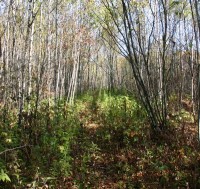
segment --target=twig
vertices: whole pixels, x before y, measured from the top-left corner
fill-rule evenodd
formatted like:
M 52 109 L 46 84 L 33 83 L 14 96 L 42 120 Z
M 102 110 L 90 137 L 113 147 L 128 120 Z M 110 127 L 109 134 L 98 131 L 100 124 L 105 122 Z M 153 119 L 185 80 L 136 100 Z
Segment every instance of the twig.
M 1 155 L 7 152 L 12 151 L 23 148 L 31 145 L 22 145 L 24 146 L 19 146 L 14 148 L 8 149 L 1 152 L 0 151 L 0 155 Z

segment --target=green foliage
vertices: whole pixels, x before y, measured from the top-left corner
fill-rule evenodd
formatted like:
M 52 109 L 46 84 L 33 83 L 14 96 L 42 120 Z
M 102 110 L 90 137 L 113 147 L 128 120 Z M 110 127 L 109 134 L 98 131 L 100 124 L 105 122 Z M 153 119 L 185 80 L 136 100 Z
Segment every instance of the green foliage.
M 185 110 L 186 109 L 181 109 L 181 110 L 178 114 L 178 118 L 179 120 L 183 120 L 187 122 L 192 122 L 193 123 L 194 122 L 194 118 L 191 113 Z
M 143 123 L 146 118 L 145 111 L 141 109 L 143 108 L 138 104 L 136 100 L 135 100 L 130 97 L 122 95 L 118 96 L 110 96 L 104 93 L 104 97 L 98 102 L 99 104 L 99 111 L 104 121 L 105 125 L 108 128 L 105 132 L 105 138 L 109 140 L 115 140 L 120 142 L 121 139 L 123 144 L 127 144 L 134 143 L 138 141 L 138 136 L 141 134 L 139 130 L 143 125 Z
M 169 8 L 170 6 L 170 11 L 175 14 L 175 15 L 179 17 L 183 16 L 186 17 L 190 16 L 191 18 L 192 13 L 191 15 L 191 10 L 189 5 L 187 1 L 185 0 L 172 0 L 168 3 L 170 4 Z
M 3 169 L 1 169 L 0 176 L 0 181 L 7 182 L 11 182 L 11 180 L 7 174 L 5 173 Z
M 62 100 L 55 103 L 53 100 L 45 100 L 40 103 L 37 110 L 33 102 L 24 109 L 22 119 L 22 128 L 17 125 L 17 111 L 11 110 L 5 114 L 4 110 L 0 111 L 1 124 L 0 129 L 1 133 L 0 152 L 20 146 L 26 146 L 9 152 L 0 156 L 1 178 L 2 188 L 43 188 L 47 187 L 52 189 L 61 187 L 93 188 L 110 187 L 106 184 L 106 180 L 116 182 L 112 185 L 118 188 L 135 188 L 140 187 L 146 188 L 148 183 L 154 182 L 157 183 L 154 188 L 186 187 L 188 183 L 199 183 L 193 178 L 193 174 L 198 174 L 199 167 L 197 166 L 194 172 L 192 167 L 196 164 L 200 158 L 198 150 L 194 150 L 193 141 L 187 143 L 179 130 L 166 131 L 162 136 L 157 136 L 153 135 L 149 128 L 145 112 L 140 104 L 132 97 L 125 93 L 119 94 L 116 90 L 112 93 L 102 89 L 101 91 L 89 92 L 78 97 L 73 107 Z M 172 124 L 192 124 L 193 120 L 189 112 L 184 109 L 178 112 L 169 105 L 168 107 L 176 115 Z M 175 95 L 170 97 L 172 105 L 178 100 Z M 101 178 L 105 178 L 104 183 L 100 183 Z M 181 129 L 181 127 L 172 127 L 170 128 Z M 155 140 L 156 136 L 159 140 Z

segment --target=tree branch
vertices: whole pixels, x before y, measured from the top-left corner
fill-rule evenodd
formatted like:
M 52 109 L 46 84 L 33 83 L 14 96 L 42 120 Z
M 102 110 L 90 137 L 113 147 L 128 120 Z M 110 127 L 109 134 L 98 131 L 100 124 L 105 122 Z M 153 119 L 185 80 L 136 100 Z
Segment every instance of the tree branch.
M 33 146 L 31 145 L 22 145 L 24 146 L 19 146 L 14 148 L 8 149 L 1 152 L 0 151 L 0 155 L 4 154 L 5 153 L 19 149 L 29 146 Z

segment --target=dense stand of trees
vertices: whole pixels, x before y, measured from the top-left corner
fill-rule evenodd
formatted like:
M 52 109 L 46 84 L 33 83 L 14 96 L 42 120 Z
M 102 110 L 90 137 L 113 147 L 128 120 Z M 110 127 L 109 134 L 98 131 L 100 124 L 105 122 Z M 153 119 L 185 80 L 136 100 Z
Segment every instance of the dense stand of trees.
M 32 102 L 36 112 L 41 100 L 46 99 L 57 101 L 64 98 L 66 102 L 73 103 L 76 94 L 89 90 L 105 88 L 110 90 L 119 89 L 125 89 L 137 94 L 148 114 L 152 128 L 161 130 L 165 128 L 168 114 L 169 99 L 174 95 L 178 96 L 177 103 L 181 109 L 184 97 L 190 97 L 193 114 L 197 112 L 199 97 L 199 86 L 198 82 L 199 72 L 199 41 L 200 31 L 199 0 L 158 0 L 132 1 L 122 0 L 110 1 L 106 0 L 96 1 L 79 0 L 75 1 L 59 0 L 30 0 L 24 1 L 20 0 L 1 1 L 0 22 L 0 57 L 0 71 L 1 89 L 0 93 L 1 105 L 5 110 L 5 116 L 8 109 L 18 108 L 20 125 L 24 107 L 30 108 Z
M 199 42 L 198 41 L 196 29 L 198 10 L 197 6 L 198 2 L 180 1 L 166 1 L 162 0 L 148 1 L 118 1 L 112 2 L 105 0 L 101 2 L 107 19 L 103 19 L 100 15 L 100 11 L 98 16 L 99 22 L 103 28 L 111 37 L 118 48 L 117 49 L 127 60 L 131 66 L 135 80 L 135 82 L 139 96 L 149 116 L 151 123 L 153 129 L 162 129 L 166 127 L 168 111 L 168 102 L 171 95 L 174 94 L 178 95 L 178 101 L 180 106 L 185 95 L 189 95 L 191 98 L 191 103 L 193 107 L 193 112 L 195 115 L 195 110 L 197 103 L 198 96 L 197 91 L 198 86 L 197 82 L 198 74 L 198 58 L 199 54 L 198 49 Z
M 23 111 L 25 106 L 29 107 L 30 103 L 34 103 L 36 111 L 42 99 L 53 99 L 56 101 L 63 98 L 69 103 L 73 103 L 75 94 L 83 92 L 87 90 L 93 90 L 99 88 L 124 88 L 127 83 L 126 78 L 130 77 L 130 72 L 124 60 L 114 51 L 100 40 L 101 28 L 93 28 L 90 12 L 94 5 L 90 5 L 88 1 L 60 1 L 56 0 L 40 1 L 35 0 L 23 1 L 1 1 L 1 13 L 0 17 L 1 21 L 1 60 L 0 64 L 1 74 L 1 104 L 5 109 L 5 113 L 14 107 L 19 109 L 19 125 Z

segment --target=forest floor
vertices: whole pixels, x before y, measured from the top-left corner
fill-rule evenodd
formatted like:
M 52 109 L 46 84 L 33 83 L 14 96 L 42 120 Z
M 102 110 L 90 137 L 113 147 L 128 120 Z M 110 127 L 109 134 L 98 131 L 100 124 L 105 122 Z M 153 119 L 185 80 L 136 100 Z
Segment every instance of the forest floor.
M 109 189 L 142 188 L 200 188 L 200 162 L 199 145 L 197 139 L 197 129 L 196 125 L 192 120 L 189 113 L 184 111 L 179 115 L 175 113 L 170 119 L 171 125 L 168 130 L 162 133 L 158 133 L 158 136 L 151 132 L 149 126 L 145 121 L 139 122 L 140 126 L 133 126 L 134 122 L 128 118 L 120 117 L 115 117 L 111 124 L 100 112 L 98 105 L 93 105 L 87 102 L 84 108 L 79 115 L 82 126 L 82 132 L 79 139 L 78 145 L 74 147 L 74 154 L 76 158 L 74 163 L 76 167 L 82 167 L 81 171 L 79 170 L 73 170 L 73 175 L 69 181 L 66 188 L 105 188 Z M 80 180 L 79 187 L 73 183 L 74 180 Z M 180 116 L 178 121 L 177 116 Z
M 82 97 L 76 101 L 74 108 L 69 107 L 68 105 L 60 104 L 57 108 L 44 105 L 38 113 L 38 119 L 34 120 L 24 117 L 24 129 L 13 126 L 15 117 L 11 115 L 8 122 L 9 128 L 1 127 L 2 132 L 1 137 L 1 148 L 30 144 L 31 147 L 17 150 L 0 157 L 1 170 L 5 170 L 6 175 L 9 176 L 10 180 L 6 178 L 4 173 L 0 173 L 0 189 L 29 189 L 99 189 L 140 189 L 144 188 L 155 189 L 164 188 L 168 189 L 185 188 L 189 189 L 200 188 L 200 150 L 199 143 L 197 139 L 197 125 L 194 121 L 190 112 L 183 108 L 179 111 L 175 110 L 169 106 L 171 112 L 168 119 L 168 129 L 159 133 L 152 133 L 144 111 L 140 105 L 132 98 L 123 95 L 107 96 L 101 99 L 90 96 Z

